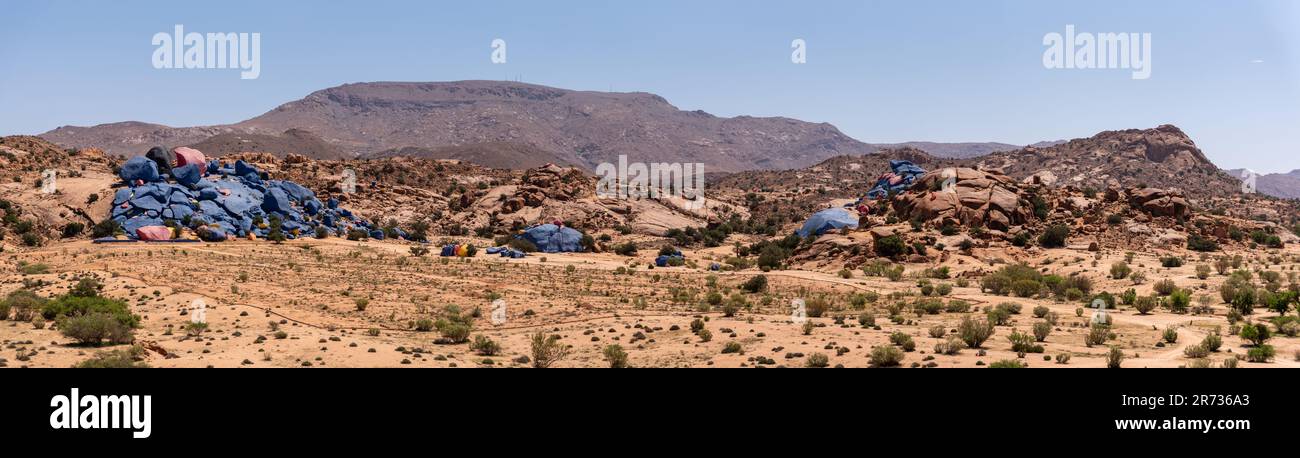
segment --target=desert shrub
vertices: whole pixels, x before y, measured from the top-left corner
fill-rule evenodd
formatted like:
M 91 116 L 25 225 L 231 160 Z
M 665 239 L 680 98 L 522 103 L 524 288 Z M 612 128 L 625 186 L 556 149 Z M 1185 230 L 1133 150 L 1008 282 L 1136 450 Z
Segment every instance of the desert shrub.
M 1252 362 L 1259 363 L 1268 363 L 1275 357 L 1276 351 L 1271 345 L 1260 345 L 1248 351 L 1247 359 Z
M 1007 337 L 1012 345 L 1011 350 L 1018 353 L 1042 353 L 1043 347 L 1035 344 L 1034 338 L 1028 334 L 1015 330 Z
M 1056 248 L 1065 246 L 1066 241 L 1070 235 L 1070 230 L 1068 226 L 1060 224 L 1056 224 L 1049 227 L 1039 236 L 1038 241 L 1039 245 L 1046 248 Z
M 120 224 L 116 221 L 112 219 L 105 219 L 92 226 L 92 236 L 95 238 L 111 237 L 123 233 L 123 230 Z
M 966 347 L 966 345 L 960 338 L 953 336 L 935 345 L 934 350 L 935 354 L 950 355 L 948 356 L 959 354 L 961 349 Z
M 1156 308 L 1157 304 L 1156 298 L 1149 296 L 1140 296 L 1135 299 L 1133 306 L 1138 313 L 1142 315 L 1147 315 Z
M 936 286 L 935 292 L 940 296 L 946 296 L 952 293 L 953 287 L 950 283 L 941 283 Z
M 1131 274 L 1132 270 L 1126 263 L 1122 262 L 1113 263 L 1110 270 L 1111 277 L 1117 280 L 1127 278 Z
M 1211 333 L 1204 338 L 1201 344 L 1208 352 L 1218 352 L 1222 345 L 1222 337 L 1216 333 Z
M 628 360 L 628 355 L 620 345 L 615 344 L 606 346 L 603 350 L 603 355 L 610 368 L 625 368 L 629 367 Z
M 1193 234 L 1188 237 L 1187 248 L 1194 251 L 1203 252 L 1211 252 L 1219 250 L 1217 242 L 1212 239 L 1204 237 L 1198 234 Z
M 1025 366 L 1023 363 L 1017 360 L 1006 359 L 1000 360 L 990 364 L 988 367 L 993 369 L 1006 368 L 1024 368 Z
M 929 328 L 928 333 L 932 338 L 940 338 L 944 337 L 947 333 L 947 329 L 942 325 L 936 325 Z
M 907 248 L 905 243 L 899 235 L 891 235 L 874 240 L 873 249 L 878 256 L 890 258 L 899 256 L 907 252 Z
M 918 299 L 914 304 L 915 310 L 919 313 L 932 315 L 936 315 L 940 313 L 944 310 L 944 306 L 941 300 L 937 299 Z
M 808 317 L 813 318 L 818 318 L 824 316 L 827 311 L 832 307 L 831 300 L 828 296 L 821 294 L 807 298 L 805 301 L 805 310 Z
M 1201 359 L 1209 356 L 1210 352 L 1203 344 L 1196 344 L 1188 347 L 1184 349 L 1184 356 L 1191 359 Z
M 1174 292 L 1177 288 L 1176 284 L 1172 280 L 1164 279 L 1153 284 L 1153 290 L 1161 296 L 1168 296 Z
M 1170 294 L 1167 304 L 1172 312 L 1181 314 L 1187 312 L 1191 301 L 1191 295 L 1190 291 L 1183 289 L 1177 289 Z
M 829 357 L 822 353 L 814 353 L 808 357 L 805 364 L 809 368 L 824 368 L 829 366 Z
M 1162 333 L 1162 337 L 1165 342 L 1169 344 L 1175 344 L 1178 339 L 1178 335 L 1177 328 L 1172 326 L 1168 326 Z
M 1033 325 L 1033 332 L 1036 342 L 1044 342 L 1045 340 L 1050 334 L 1053 328 L 1051 324 L 1045 321 L 1038 322 Z
M 1201 280 L 1205 280 L 1208 279 L 1212 272 L 1211 266 L 1201 264 L 1203 265 L 1197 265 L 1195 269 L 1196 273 L 1196 277 Z
M 1137 294 L 1135 288 L 1128 288 L 1125 292 L 1121 293 L 1120 300 L 1125 305 L 1134 305 L 1137 299 Z
M 548 368 L 557 362 L 568 356 L 571 348 L 559 342 L 561 338 L 557 335 L 547 335 L 540 331 L 531 335 L 530 339 L 531 357 L 533 368 Z
M 29 321 L 34 313 L 44 309 L 49 300 L 42 297 L 29 290 L 23 289 L 12 291 L 3 301 L 0 301 L 0 320 L 7 318 L 11 310 L 14 321 Z
M 1108 368 L 1120 368 L 1124 355 L 1121 349 L 1117 346 L 1111 346 L 1106 356 Z
M 1108 339 L 1110 331 L 1108 326 L 1097 324 L 1093 324 L 1085 335 L 1085 345 L 1090 348 L 1095 346 L 1104 344 Z
M 451 305 L 446 307 L 441 315 L 433 325 L 439 332 L 442 336 L 441 343 L 454 344 L 458 344 L 467 342 L 472 331 L 473 327 L 473 317 L 471 313 L 463 313 L 459 306 Z
M 970 303 L 966 301 L 962 300 L 951 300 L 945 307 L 945 311 L 949 313 L 964 313 L 969 311 L 971 307 Z
M 1023 279 L 1012 282 L 1011 290 L 1016 296 L 1026 298 L 1036 296 L 1041 289 L 1041 284 L 1036 281 L 1028 279 Z
M 128 368 L 147 368 L 148 366 L 143 360 L 145 356 L 145 351 L 143 347 L 136 345 L 129 348 L 98 352 L 92 357 L 77 364 L 76 368 L 111 368 L 115 369 Z
M 1265 342 L 1271 338 L 1271 333 L 1267 324 L 1261 323 L 1257 324 L 1247 323 L 1241 327 L 1239 337 L 1250 342 L 1257 347 L 1262 346 Z
M 890 339 L 891 343 L 901 348 L 907 352 L 915 351 L 915 343 L 912 337 L 908 334 L 901 332 L 896 332 L 890 335 Z
M 904 357 L 903 351 L 893 346 L 880 346 L 872 349 L 869 361 L 870 365 L 877 367 L 894 367 L 900 365 Z
M 500 345 L 486 336 L 478 334 L 470 345 L 470 349 L 483 356 L 493 356 L 498 354 L 501 348 Z
M 741 288 L 745 291 L 751 293 L 759 293 L 765 291 L 768 286 L 768 281 L 766 276 L 762 275 L 758 275 L 751 278 L 742 284 Z
M 1140 285 L 1144 283 L 1147 279 L 1146 274 L 1140 271 L 1137 271 L 1130 274 L 1129 278 L 1133 285 Z
M 1170 256 L 1161 258 L 1162 267 L 1169 268 L 1177 268 L 1182 266 L 1184 262 L 1182 258 L 1175 256 Z
M 713 336 L 712 332 L 706 329 L 702 329 L 695 334 L 701 339 L 701 342 L 710 342 Z
M 128 328 L 134 328 L 138 326 L 140 319 L 138 315 L 131 314 L 126 303 L 118 300 L 95 296 L 90 297 L 76 296 L 69 294 L 52 301 L 45 302 L 41 312 L 42 316 L 48 320 L 58 320 L 63 318 L 91 314 L 106 314 Z
M 995 294 L 1005 295 L 1015 291 L 1017 287 L 1027 291 L 1031 289 L 1036 294 L 1044 277 L 1035 269 L 1025 264 L 1007 265 L 993 273 L 984 276 L 981 280 L 981 290 Z M 1028 283 L 1035 283 L 1032 287 Z
M 1000 307 L 995 307 L 987 310 L 986 315 L 988 320 L 992 325 L 999 326 L 1008 324 L 1010 322 L 1011 314 L 1007 309 Z
M 368 306 L 370 302 L 368 298 L 357 298 L 354 302 L 355 310 L 361 312 L 365 311 Z
M 734 341 L 730 341 L 725 344 L 721 352 L 724 354 L 743 354 L 743 348 L 741 344 Z
M 637 254 L 637 245 L 631 242 L 627 242 L 622 244 L 616 245 L 614 248 L 614 252 L 619 255 L 624 256 L 633 256 Z
M 988 321 L 982 320 L 976 320 L 966 315 L 962 320 L 958 327 L 958 337 L 970 348 L 978 348 L 994 334 L 994 325 Z
M 1063 365 L 1067 364 L 1071 358 L 1071 354 L 1067 353 L 1056 354 L 1055 359 L 1056 363 Z
M 98 346 L 106 340 L 113 344 L 120 344 L 129 343 L 134 340 L 130 326 L 123 323 L 111 314 L 99 312 L 80 314 L 63 318 L 59 323 L 59 327 L 62 334 L 79 342 L 84 345 Z

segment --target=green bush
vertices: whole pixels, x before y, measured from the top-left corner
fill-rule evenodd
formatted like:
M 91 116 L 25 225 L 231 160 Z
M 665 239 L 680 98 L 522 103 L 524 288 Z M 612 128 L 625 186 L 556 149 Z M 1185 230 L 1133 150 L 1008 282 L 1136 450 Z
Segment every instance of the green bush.
M 1033 325 L 1033 332 L 1036 342 L 1044 342 L 1045 340 L 1050 334 L 1053 328 L 1051 324 L 1045 321 L 1038 322 Z
M 1265 342 L 1271 338 L 1271 333 L 1267 324 L 1261 323 L 1257 324 L 1247 323 L 1241 327 L 1239 335 L 1242 339 L 1250 342 L 1257 347 L 1264 345 Z
M 1188 237 L 1187 248 L 1194 251 L 1203 252 L 1211 252 L 1219 250 L 1217 242 L 1212 239 L 1200 236 L 1199 234 L 1194 234 Z
M 1213 333 L 1206 336 L 1203 340 L 1201 344 L 1208 352 L 1218 352 L 1222 345 L 1222 337 L 1215 333 Z
M 1170 294 L 1167 304 L 1172 312 L 1181 314 L 1187 312 L 1189 308 L 1191 299 L 1191 295 L 1190 291 L 1183 289 L 1177 289 Z
M 91 314 L 103 314 L 111 317 L 127 328 L 133 328 L 138 327 L 140 319 L 138 315 L 131 314 L 127 304 L 121 301 L 102 297 L 82 297 L 66 295 L 55 300 L 46 302 L 41 313 L 46 320 L 58 320 L 64 318 L 80 316 Z
M 1026 366 L 1018 360 L 1005 359 L 1007 360 L 1000 360 L 990 364 L 988 368 L 1023 368 Z
M 892 258 L 899 256 L 907 252 L 907 248 L 905 243 L 899 235 L 891 235 L 883 237 L 874 241 L 873 248 L 875 252 L 878 256 Z
M 1248 351 L 1247 359 L 1252 362 L 1259 363 L 1268 363 L 1275 357 L 1276 351 L 1271 345 L 1260 345 L 1260 346 L 1253 348 Z
M 764 275 L 758 275 L 753 277 L 752 277 L 743 284 L 742 285 L 743 290 L 750 293 L 759 293 L 767 290 L 768 284 L 768 278 Z
M 886 345 L 873 348 L 870 354 L 869 364 L 875 367 L 894 367 L 899 366 L 904 358 L 903 351 L 893 346 Z
M 452 305 L 445 308 L 443 313 L 433 325 L 439 332 L 442 336 L 441 343 L 458 344 L 467 342 L 472 331 L 473 327 L 473 316 L 469 313 L 462 313 L 459 306 Z
M 1147 315 L 1156 308 L 1157 304 L 1156 299 L 1151 296 L 1140 296 L 1135 299 L 1133 306 L 1138 313 L 1142 315 Z
M 1110 330 L 1108 326 L 1097 324 L 1093 324 L 1085 336 L 1085 345 L 1090 348 L 1095 346 L 1104 344 L 1109 338 Z
M 994 325 L 987 321 L 981 320 L 977 321 L 966 315 L 962 320 L 958 327 L 958 337 L 970 348 L 978 348 L 994 334 Z
M 625 368 L 629 367 L 628 360 L 628 355 L 620 345 L 615 344 L 606 346 L 602 352 L 604 357 L 610 368 Z
M 614 248 L 614 252 L 619 255 L 626 256 L 633 256 L 637 254 L 638 249 L 636 244 L 631 242 L 627 242 L 622 244 L 616 245 Z
M 121 344 L 133 342 L 131 327 L 123 323 L 111 314 L 96 312 L 66 317 L 59 322 L 59 327 L 62 334 L 75 340 L 84 345 L 98 346 L 106 340 L 113 344 Z
M 493 356 L 498 354 L 501 348 L 500 345 L 486 336 L 478 334 L 470 345 L 470 349 L 482 356 Z
M 1039 353 L 1043 352 L 1043 347 L 1034 343 L 1035 341 L 1033 337 L 1015 329 L 1008 337 L 1012 345 L 1011 350 L 1018 353 Z
M 1177 268 L 1182 266 L 1184 262 L 1182 258 L 1175 256 L 1169 256 L 1161 258 L 1161 263 L 1163 267 L 1168 268 Z
M 1038 241 L 1040 246 L 1047 248 L 1057 248 L 1065 246 L 1067 240 L 1070 235 L 1070 230 L 1068 226 L 1060 224 L 1049 226 L 1044 233 L 1040 235 Z

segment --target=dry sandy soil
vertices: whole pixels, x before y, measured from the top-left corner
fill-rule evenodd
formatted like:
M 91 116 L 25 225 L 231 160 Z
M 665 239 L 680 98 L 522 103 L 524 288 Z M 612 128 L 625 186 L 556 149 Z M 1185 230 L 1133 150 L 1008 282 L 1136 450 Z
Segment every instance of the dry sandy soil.
M 941 323 L 952 336 L 963 313 L 919 315 L 906 310 L 904 324 L 891 323 L 885 310 L 892 293 L 916 295 L 916 279 L 867 278 L 858 270 L 847 280 L 834 273 L 802 270 L 769 272 L 770 286 L 766 294 L 745 294 L 751 306 L 728 318 L 720 310 L 704 311 L 699 306 L 713 281 L 726 298 L 758 271 L 710 272 L 702 268 L 731 250 L 726 247 L 685 253 L 697 266 L 646 269 L 655 254 L 644 249 L 636 259 L 609 254 L 539 254 L 519 261 L 481 254 L 471 259 L 411 256 L 408 243 L 295 240 L 282 245 L 246 241 L 217 244 L 92 244 L 83 240 L 5 255 L 8 266 L 0 290 L 4 294 L 40 279 L 51 284 L 38 290 L 49 297 L 60 294 L 83 275 L 95 275 L 105 283 L 104 295 L 125 300 L 143 319 L 135 339 L 148 350 L 146 364 L 158 367 L 528 367 L 515 359 L 530 354 L 529 336 L 539 331 L 557 335 L 573 349 L 555 367 L 606 367 L 601 349 L 613 343 L 623 346 L 633 367 L 802 367 L 812 353 L 826 354 L 831 366 L 867 367 L 871 348 L 889 344 L 890 333 L 905 332 L 916 340 L 916 351 L 906 353 L 902 367 L 977 367 L 1018 357 L 1007 338 L 1015 328 L 1026 334 L 1037 320 L 1029 312 L 1041 304 L 1061 316 L 1045 343 L 1045 354 L 1029 354 L 1019 360 L 1031 367 L 1105 367 L 1107 347 L 1083 344 L 1091 311 L 1076 315 L 1081 303 L 993 296 L 981 293 L 976 279 L 943 299 L 969 301 L 979 317 L 985 307 L 1008 301 L 1024 305 L 1008 326 L 999 326 L 982 350 L 964 349 L 956 356 L 936 355 L 929 328 Z M 1194 276 L 1195 260 L 1180 268 L 1164 269 L 1153 253 L 1138 253 L 1131 266 L 1149 278 L 1136 291 L 1148 295 L 1155 281 L 1168 278 L 1214 300 L 1214 315 L 1173 314 L 1163 309 L 1146 316 L 1124 308 L 1112 313 L 1116 338 L 1108 344 L 1124 349 L 1124 367 L 1178 367 L 1190 363 L 1182 351 L 1217 329 L 1227 334 L 1226 305 L 1218 303 L 1217 287 L 1226 277 L 1215 274 L 1203 282 Z M 69 367 L 106 348 L 79 347 L 56 330 L 10 321 L 0 322 L 0 355 L 10 367 Z M 439 345 L 437 331 L 415 332 L 413 322 L 435 316 L 449 303 L 483 312 L 474 322 L 474 335 L 483 334 L 502 345 L 500 355 L 478 356 L 467 344 Z M 1105 271 L 1125 253 L 1103 253 L 1093 268 L 1094 252 L 1060 249 L 1046 251 L 1030 264 L 1047 264 L 1057 274 L 1088 270 L 1098 290 L 1117 292 L 1133 286 L 1130 281 L 1106 279 Z M 1279 356 L 1270 364 L 1247 363 L 1242 339 L 1225 335 L 1223 348 L 1210 360 L 1241 356 L 1241 367 L 1296 367 L 1300 340 L 1279 335 L 1270 341 Z M 835 304 L 808 335 L 789 316 L 792 298 L 829 293 Z M 878 302 L 867 305 L 880 329 L 862 327 L 846 296 L 869 291 L 881 294 Z M 208 330 L 195 339 L 180 329 L 189 321 L 191 303 L 201 297 L 206 303 Z M 495 325 L 490 318 L 494 293 L 506 300 L 507 321 Z M 49 274 L 23 275 L 15 271 L 18 261 L 49 266 Z M 699 316 L 714 337 L 707 343 L 691 332 L 689 323 Z M 697 298 L 687 303 L 674 303 L 669 288 L 693 288 Z M 1178 343 L 1158 347 L 1163 329 L 1178 326 Z M 969 258 L 953 268 L 955 277 L 981 261 Z M 728 342 L 740 343 L 744 353 L 722 353 Z M 1067 365 L 1046 360 L 1062 353 L 1072 355 Z M 907 265 L 909 276 L 931 266 Z M 357 311 L 358 298 L 370 299 L 365 311 Z M 1269 268 L 1293 271 L 1294 264 Z M 1272 316 L 1259 309 L 1255 318 Z

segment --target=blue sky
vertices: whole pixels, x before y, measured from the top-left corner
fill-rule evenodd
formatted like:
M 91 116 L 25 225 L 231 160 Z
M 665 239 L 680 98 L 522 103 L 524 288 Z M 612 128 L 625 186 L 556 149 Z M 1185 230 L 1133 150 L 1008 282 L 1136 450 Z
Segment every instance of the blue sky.
M 0 134 L 35 134 L 60 126 L 135 120 L 178 126 L 230 123 L 246 119 L 319 89 L 351 82 L 510 79 L 571 89 L 654 92 L 685 110 L 701 109 L 717 115 L 783 116 L 834 124 L 849 135 L 866 142 L 931 141 L 998 141 L 1017 144 L 1088 136 L 1103 130 L 1175 124 L 1186 130 L 1218 165 L 1276 172 L 1300 169 L 1300 3 L 1289 1 L 816 1 L 710 0 L 637 2 L 615 1 L 225 1 L 221 2 L 4 0 L 6 24 L 0 31 Z M 158 70 L 151 65 L 153 34 L 171 31 L 175 23 L 195 32 L 257 32 L 262 34 L 262 70 L 259 80 L 240 80 L 237 70 Z M 1153 34 L 1151 79 L 1134 81 L 1127 70 L 1060 70 L 1043 68 L 1044 34 L 1063 33 L 1068 23 L 1082 32 L 1141 32 Z M 490 44 L 495 37 L 508 41 L 508 64 L 490 63 Z M 808 63 L 792 65 L 790 43 L 795 37 L 807 40 Z

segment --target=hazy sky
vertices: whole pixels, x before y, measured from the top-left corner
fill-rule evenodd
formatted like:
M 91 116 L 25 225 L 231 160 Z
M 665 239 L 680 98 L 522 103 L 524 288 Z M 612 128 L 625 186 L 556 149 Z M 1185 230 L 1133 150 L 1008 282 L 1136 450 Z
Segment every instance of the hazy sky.
M 834 124 L 849 135 L 866 142 L 931 141 L 997 141 L 1017 144 L 1089 136 L 1101 130 L 1152 127 L 1170 122 L 1183 128 L 1218 165 L 1276 172 L 1300 168 L 1300 6 L 1291 1 L 783 1 L 382 1 L 227 1 L 217 2 L 4 0 L 5 25 L 0 28 L 0 134 L 36 134 L 61 126 L 136 120 L 178 126 L 230 123 L 249 118 L 316 90 L 349 82 L 510 79 L 571 89 L 654 92 L 686 111 L 700 109 L 718 115 L 784 116 Z M 237 70 L 153 69 L 151 37 L 183 23 L 187 32 L 256 32 L 262 34 L 261 78 L 241 81 Z M 1067 24 L 1090 33 L 1151 33 L 1151 78 L 1135 81 L 1128 70 L 1044 68 L 1044 34 L 1064 33 Z M 490 44 L 496 38 L 506 39 L 508 63 L 492 64 Z M 807 64 L 791 64 L 791 40 L 807 40 Z

